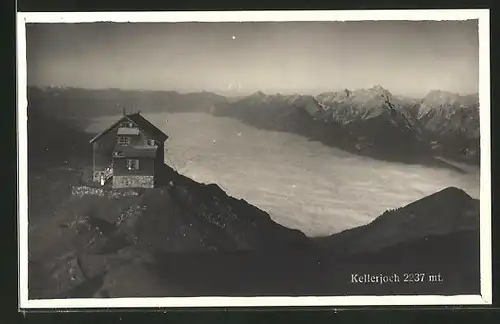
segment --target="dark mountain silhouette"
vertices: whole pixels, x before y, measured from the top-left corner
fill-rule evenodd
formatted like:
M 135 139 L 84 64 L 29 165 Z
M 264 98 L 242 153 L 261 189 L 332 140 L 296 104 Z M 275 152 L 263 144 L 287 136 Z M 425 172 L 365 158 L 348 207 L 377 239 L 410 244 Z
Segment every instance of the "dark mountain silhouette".
M 401 208 L 386 212 L 367 225 L 344 231 L 331 236 L 315 239 L 319 246 L 338 249 L 342 253 L 348 253 L 375 252 L 390 246 L 394 246 L 404 241 L 420 240 L 430 236 L 436 236 L 463 231 L 473 231 L 479 229 L 479 200 L 473 199 L 462 190 L 451 187 L 421 199 Z
M 87 146 L 91 136 L 83 131 L 85 125 L 82 121 L 74 120 L 66 120 L 62 122 L 46 114 L 35 107 L 28 106 L 27 126 L 28 144 L 28 161 L 29 167 L 36 167 L 40 168 L 49 165 L 63 165 L 67 164 L 74 165 L 79 165 L 91 162 L 87 150 L 83 149 Z
M 121 114 L 124 108 L 129 112 L 140 111 L 145 113 L 164 112 L 209 112 L 212 105 L 218 104 L 226 101 L 225 97 L 208 92 L 187 93 L 183 94 L 173 91 L 126 90 L 116 89 L 101 89 L 97 90 L 74 88 L 44 88 L 28 87 L 28 100 L 38 106 L 38 110 L 43 110 L 45 114 L 60 118 L 91 118 Z

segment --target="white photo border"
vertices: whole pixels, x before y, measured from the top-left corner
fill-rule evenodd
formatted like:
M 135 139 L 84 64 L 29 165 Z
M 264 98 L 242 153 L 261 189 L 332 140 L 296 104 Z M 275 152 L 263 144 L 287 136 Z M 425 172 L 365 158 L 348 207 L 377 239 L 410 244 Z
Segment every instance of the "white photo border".
M 17 12 L 17 100 L 18 142 L 18 195 L 19 309 L 52 309 L 63 308 L 80 309 L 103 308 L 200 307 L 255 307 L 278 306 L 364 306 L 445 305 L 492 305 L 491 199 L 491 152 L 490 105 L 490 26 L 488 9 L 456 9 L 451 10 L 399 10 L 305 11 L 209 11 L 151 12 Z M 138 22 L 215 22 L 316 21 L 417 20 L 424 21 L 465 20 L 478 19 L 479 47 L 479 80 L 481 161 L 480 168 L 480 295 L 467 295 L 445 296 L 434 295 L 394 296 L 324 296 L 284 297 L 187 297 L 56 299 L 33 300 L 28 298 L 28 219 L 27 138 L 27 86 L 26 23 Z

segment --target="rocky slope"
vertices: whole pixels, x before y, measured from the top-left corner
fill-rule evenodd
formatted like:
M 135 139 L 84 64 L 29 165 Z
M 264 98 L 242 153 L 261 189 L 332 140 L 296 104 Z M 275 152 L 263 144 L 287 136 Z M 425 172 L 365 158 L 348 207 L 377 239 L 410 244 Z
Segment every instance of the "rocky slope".
M 231 295 L 313 295 L 385 293 L 415 293 L 416 288 L 409 286 L 366 288 L 350 285 L 347 280 L 352 271 L 439 271 L 448 280 L 439 287 L 441 293 L 473 292 L 478 290 L 478 232 L 479 204 L 458 188 L 449 188 L 394 211 L 388 211 L 368 225 L 323 238 L 308 238 L 299 231 L 286 228 L 272 221 L 268 214 L 244 201 L 230 197 L 215 184 L 200 184 L 165 166 L 159 188 L 146 190 L 115 190 L 85 186 L 85 174 L 70 173 L 61 179 L 73 188 L 70 196 L 57 195 L 60 199 L 52 205 L 30 210 L 30 293 L 32 298 L 87 297 Z M 47 203 L 52 183 L 43 183 L 31 189 L 32 194 L 43 192 Z M 421 285 L 421 292 L 435 293 L 436 288 Z M 71 181 L 71 174 L 80 180 Z
M 142 190 L 116 190 L 74 186 L 72 196 L 55 206 L 51 217 L 39 217 L 30 233 L 30 293 L 32 298 L 81 297 L 236 295 L 287 295 L 355 293 L 365 294 L 371 291 L 348 284 L 347 279 L 352 271 L 438 271 L 447 277 L 447 282 L 440 287 L 443 293 L 472 292 L 478 289 L 478 253 L 479 203 L 459 189 L 449 188 L 399 209 L 386 212 L 370 224 L 323 238 L 308 238 L 299 231 L 288 229 L 272 221 L 268 214 L 244 201 L 230 197 L 214 184 L 204 185 L 178 174 L 166 166 L 163 175 L 165 183 L 161 188 Z M 415 293 L 415 289 L 430 291 L 435 288 L 422 286 L 418 288 L 399 286 L 386 293 Z
M 460 159 L 465 161 L 478 162 L 479 158 L 480 127 L 479 122 L 479 99 L 477 94 L 465 96 L 443 91 L 432 91 L 421 101 L 417 117 L 420 124 L 425 133 L 427 140 L 431 142 L 434 150 L 439 154 Z
M 415 122 L 398 106 L 394 104 L 390 92 L 380 87 L 374 87 L 373 89 L 322 94 L 316 97 L 296 95 L 266 95 L 262 93 L 253 94 L 236 102 L 219 105 L 216 114 L 220 116 L 233 117 L 257 127 L 271 130 L 293 132 L 327 144 L 360 154 L 386 159 L 408 161 L 419 159 L 428 151 L 428 146 L 420 139 L 420 131 Z
M 373 127 L 370 133 L 366 134 L 373 145 L 378 142 L 387 142 L 391 141 L 393 146 L 395 141 L 399 138 L 407 145 L 415 145 L 415 148 L 422 147 L 420 135 L 420 130 L 411 116 L 411 112 L 402 103 L 398 98 L 394 98 L 392 94 L 387 90 L 380 86 L 375 86 L 369 89 L 363 89 L 352 91 L 346 90 L 343 92 L 332 93 L 329 97 L 322 94 L 315 98 L 326 108 L 326 113 L 322 114 L 324 118 L 331 118 L 332 121 L 345 125 L 354 125 L 358 124 L 359 128 L 351 127 L 349 131 L 361 133 L 365 127 L 371 128 L 370 124 L 375 124 L 377 128 Z

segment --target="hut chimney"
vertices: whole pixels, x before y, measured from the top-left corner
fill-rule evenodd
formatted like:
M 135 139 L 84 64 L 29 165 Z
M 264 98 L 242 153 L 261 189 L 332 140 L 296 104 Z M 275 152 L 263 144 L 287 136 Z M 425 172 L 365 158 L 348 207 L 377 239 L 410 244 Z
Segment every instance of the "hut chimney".
M 126 115 L 126 111 L 125 107 L 122 108 L 123 112 L 124 117 Z

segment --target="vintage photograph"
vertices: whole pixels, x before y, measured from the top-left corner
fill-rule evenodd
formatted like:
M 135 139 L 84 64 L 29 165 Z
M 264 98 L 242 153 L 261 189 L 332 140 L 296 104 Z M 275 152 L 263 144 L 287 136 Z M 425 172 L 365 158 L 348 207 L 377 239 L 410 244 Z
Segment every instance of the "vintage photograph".
M 70 21 L 23 21 L 25 70 L 24 91 L 20 92 L 19 122 L 26 132 L 24 183 L 27 207 L 20 207 L 20 238 L 26 237 L 25 251 L 21 248 L 20 268 L 25 266 L 27 301 L 100 300 L 91 305 L 104 307 L 109 300 L 163 298 L 167 307 L 169 298 L 213 297 L 244 298 L 386 296 L 482 296 L 488 269 L 481 239 L 490 215 L 489 170 L 489 138 L 484 138 L 489 116 L 489 101 L 483 105 L 479 19 L 379 19 L 359 20 L 262 21 L 236 18 L 232 21 Z

